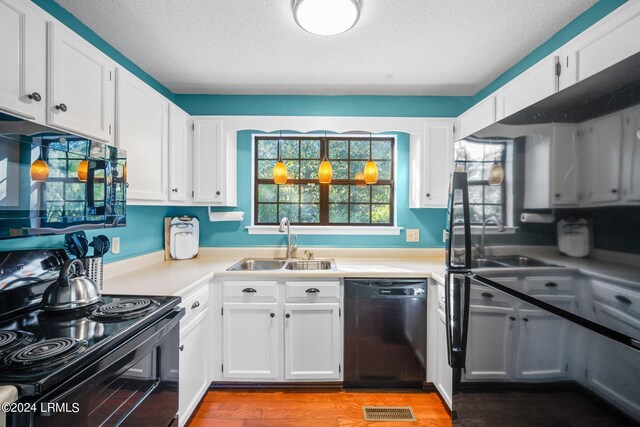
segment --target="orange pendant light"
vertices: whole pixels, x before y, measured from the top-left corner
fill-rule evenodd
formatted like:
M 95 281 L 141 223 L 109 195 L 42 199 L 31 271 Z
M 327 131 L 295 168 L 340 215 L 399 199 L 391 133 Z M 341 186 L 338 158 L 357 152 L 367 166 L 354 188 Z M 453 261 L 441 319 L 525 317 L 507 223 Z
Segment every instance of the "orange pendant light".
M 273 175 L 274 183 L 278 185 L 283 185 L 287 183 L 288 173 L 287 167 L 282 160 L 280 151 L 281 139 L 278 142 L 278 160 L 273 169 Z M 282 133 L 280 133 L 280 137 L 282 138 Z
M 43 149 L 44 148 L 40 147 L 40 154 L 38 158 L 31 165 L 30 170 L 31 180 L 39 182 L 47 182 L 49 175 L 49 168 L 47 162 L 43 158 Z
M 77 173 L 78 180 L 82 182 L 86 182 L 87 181 L 88 171 L 88 161 L 89 160 L 85 159 L 80 162 L 78 166 Z
M 497 162 L 494 162 L 488 171 L 488 175 L 487 180 L 490 185 L 500 185 L 503 183 L 505 175 L 503 166 Z
M 378 177 L 378 169 L 376 164 L 371 158 L 371 133 L 370 135 L 370 153 L 369 160 L 366 164 L 364 168 L 364 180 L 366 184 L 373 184 L 377 183 Z
M 321 163 L 318 170 L 318 178 L 320 184 L 330 184 L 332 181 L 332 167 L 330 163 L 327 159 L 325 154 L 324 160 Z

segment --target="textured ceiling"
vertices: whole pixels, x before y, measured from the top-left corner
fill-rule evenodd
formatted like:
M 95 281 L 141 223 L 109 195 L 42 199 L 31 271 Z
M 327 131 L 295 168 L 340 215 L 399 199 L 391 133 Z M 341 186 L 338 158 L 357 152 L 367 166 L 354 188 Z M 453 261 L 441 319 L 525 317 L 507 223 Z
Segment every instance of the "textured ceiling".
M 55 0 L 122 53 L 175 93 L 254 94 L 345 94 L 472 95 L 546 40 L 593 4 L 592 0 L 364 0 L 361 18 L 354 28 L 344 34 L 326 38 L 309 34 L 295 25 L 289 0 Z

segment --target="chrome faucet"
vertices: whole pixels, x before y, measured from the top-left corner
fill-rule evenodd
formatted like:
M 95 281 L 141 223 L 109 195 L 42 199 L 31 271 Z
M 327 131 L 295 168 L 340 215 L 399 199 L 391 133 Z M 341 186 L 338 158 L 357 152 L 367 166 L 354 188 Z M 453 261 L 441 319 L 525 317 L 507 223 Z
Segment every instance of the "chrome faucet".
M 287 217 L 283 217 L 280 223 L 279 228 L 279 232 L 284 233 L 286 230 L 287 236 L 287 244 L 286 259 L 292 259 L 296 254 L 298 246 L 298 236 L 294 234 L 295 239 L 295 243 L 292 247 L 291 243 L 290 222 Z
M 480 243 L 476 246 L 477 254 L 479 258 L 483 258 L 486 256 L 485 251 L 485 233 L 487 224 L 491 222 L 495 223 L 498 228 L 498 232 L 504 232 L 505 228 L 497 217 L 493 216 L 488 218 L 483 222 L 482 227 L 480 239 Z

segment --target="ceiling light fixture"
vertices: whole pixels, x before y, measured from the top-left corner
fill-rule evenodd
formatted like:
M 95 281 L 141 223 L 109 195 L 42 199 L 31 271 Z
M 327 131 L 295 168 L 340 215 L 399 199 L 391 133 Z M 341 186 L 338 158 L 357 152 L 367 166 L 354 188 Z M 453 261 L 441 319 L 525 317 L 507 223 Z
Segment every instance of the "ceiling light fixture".
M 301 28 L 310 33 L 323 36 L 327 36 L 336 35 L 345 32 L 353 27 L 359 19 L 361 11 L 361 0 L 293 0 L 292 5 L 294 17 L 295 21 Z

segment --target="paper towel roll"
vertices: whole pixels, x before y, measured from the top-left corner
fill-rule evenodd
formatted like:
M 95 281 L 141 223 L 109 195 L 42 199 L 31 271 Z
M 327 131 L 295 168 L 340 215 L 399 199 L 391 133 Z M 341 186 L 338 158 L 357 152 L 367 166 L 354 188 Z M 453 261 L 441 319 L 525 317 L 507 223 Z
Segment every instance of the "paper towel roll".
M 521 222 L 528 223 L 553 223 L 555 220 L 553 215 L 551 214 L 524 213 L 521 213 Z

